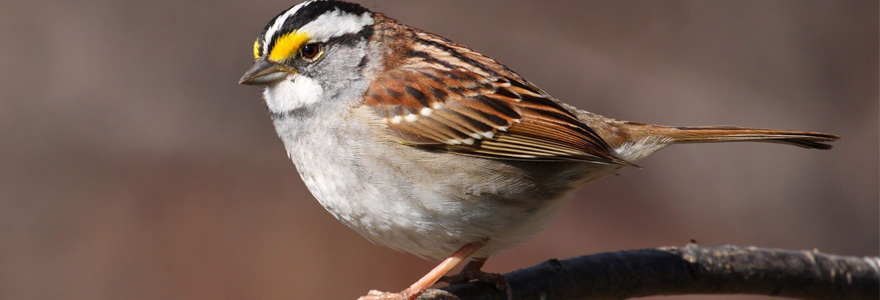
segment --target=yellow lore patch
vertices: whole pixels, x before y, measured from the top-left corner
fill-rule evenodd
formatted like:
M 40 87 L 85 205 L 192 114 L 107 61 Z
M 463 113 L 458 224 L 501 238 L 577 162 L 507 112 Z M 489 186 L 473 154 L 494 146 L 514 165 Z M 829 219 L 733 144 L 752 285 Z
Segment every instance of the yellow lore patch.
M 274 46 L 269 53 L 269 60 L 272 61 L 277 62 L 287 58 L 293 55 L 305 44 L 308 39 L 307 33 L 298 33 L 297 31 L 293 31 L 275 40 Z
M 254 59 L 259 59 L 260 55 L 259 48 L 259 43 L 260 39 L 258 37 L 255 42 L 253 47 Z

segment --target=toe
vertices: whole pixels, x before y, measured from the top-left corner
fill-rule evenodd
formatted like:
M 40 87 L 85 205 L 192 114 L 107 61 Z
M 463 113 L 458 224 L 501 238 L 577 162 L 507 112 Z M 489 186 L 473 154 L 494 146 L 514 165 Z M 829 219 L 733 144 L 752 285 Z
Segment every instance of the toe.
M 379 291 L 375 290 L 371 290 L 364 296 L 359 297 L 358 300 L 409 300 L 400 293 L 392 293 Z

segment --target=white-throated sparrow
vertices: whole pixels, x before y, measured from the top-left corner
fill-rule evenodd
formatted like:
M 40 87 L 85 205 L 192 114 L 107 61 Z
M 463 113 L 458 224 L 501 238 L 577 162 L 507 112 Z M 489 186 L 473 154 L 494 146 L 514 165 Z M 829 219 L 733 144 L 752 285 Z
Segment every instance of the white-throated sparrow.
M 241 83 L 266 86 L 264 96 L 278 133 L 306 185 L 322 205 L 339 220 L 373 242 L 422 257 L 446 259 L 437 268 L 401 293 L 371 292 L 365 299 L 413 299 L 462 260 L 474 257 L 466 271 L 474 277 L 482 277 L 479 268 L 489 255 L 521 242 L 540 230 L 576 187 L 597 178 L 608 175 L 664 147 L 676 143 L 740 141 L 778 142 L 809 148 L 828 149 L 837 136 L 822 133 L 731 127 L 670 127 L 619 121 L 582 111 L 558 101 L 505 66 L 481 54 L 439 36 L 416 29 L 355 4 L 335 1 L 312 1 L 296 5 L 273 18 L 258 37 L 253 47 L 256 64 L 242 76 Z

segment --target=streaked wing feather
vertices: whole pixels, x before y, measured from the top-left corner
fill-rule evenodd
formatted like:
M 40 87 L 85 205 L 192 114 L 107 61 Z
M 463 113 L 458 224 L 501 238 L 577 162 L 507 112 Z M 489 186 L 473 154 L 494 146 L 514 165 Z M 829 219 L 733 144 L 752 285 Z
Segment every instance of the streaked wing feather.
M 569 160 L 630 165 L 625 161 L 616 157 L 608 144 L 594 131 L 545 93 L 500 64 L 471 50 L 439 37 L 418 32 L 412 46 L 419 50 L 411 50 L 405 63 L 386 69 L 382 77 L 376 79 L 365 94 L 365 105 L 372 107 L 398 141 L 406 145 L 444 150 L 465 155 L 524 160 Z

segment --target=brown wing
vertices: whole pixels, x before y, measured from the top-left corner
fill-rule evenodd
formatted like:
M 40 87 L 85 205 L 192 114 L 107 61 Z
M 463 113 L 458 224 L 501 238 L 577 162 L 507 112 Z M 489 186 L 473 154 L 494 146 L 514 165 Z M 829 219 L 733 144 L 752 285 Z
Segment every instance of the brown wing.
M 601 163 L 630 164 L 614 155 L 609 145 L 595 132 L 545 93 L 499 63 L 470 49 L 435 35 L 407 28 L 384 31 L 393 50 L 386 56 L 383 76 L 375 80 L 365 95 L 365 105 L 372 107 L 388 126 L 389 130 L 401 143 L 413 146 L 447 150 L 455 153 L 507 159 L 540 160 L 574 160 Z M 396 23 L 383 23 L 393 27 Z
M 590 128 L 578 120 L 577 117 L 540 92 L 524 83 L 505 77 L 487 78 L 474 73 L 451 70 L 423 69 L 399 69 L 387 73 L 385 77 L 378 79 L 367 93 L 365 104 L 373 108 L 385 122 L 392 133 L 403 143 L 418 147 L 442 148 L 456 153 L 512 159 L 559 160 L 576 160 L 603 163 L 626 163 L 613 155 L 608 145 Z

